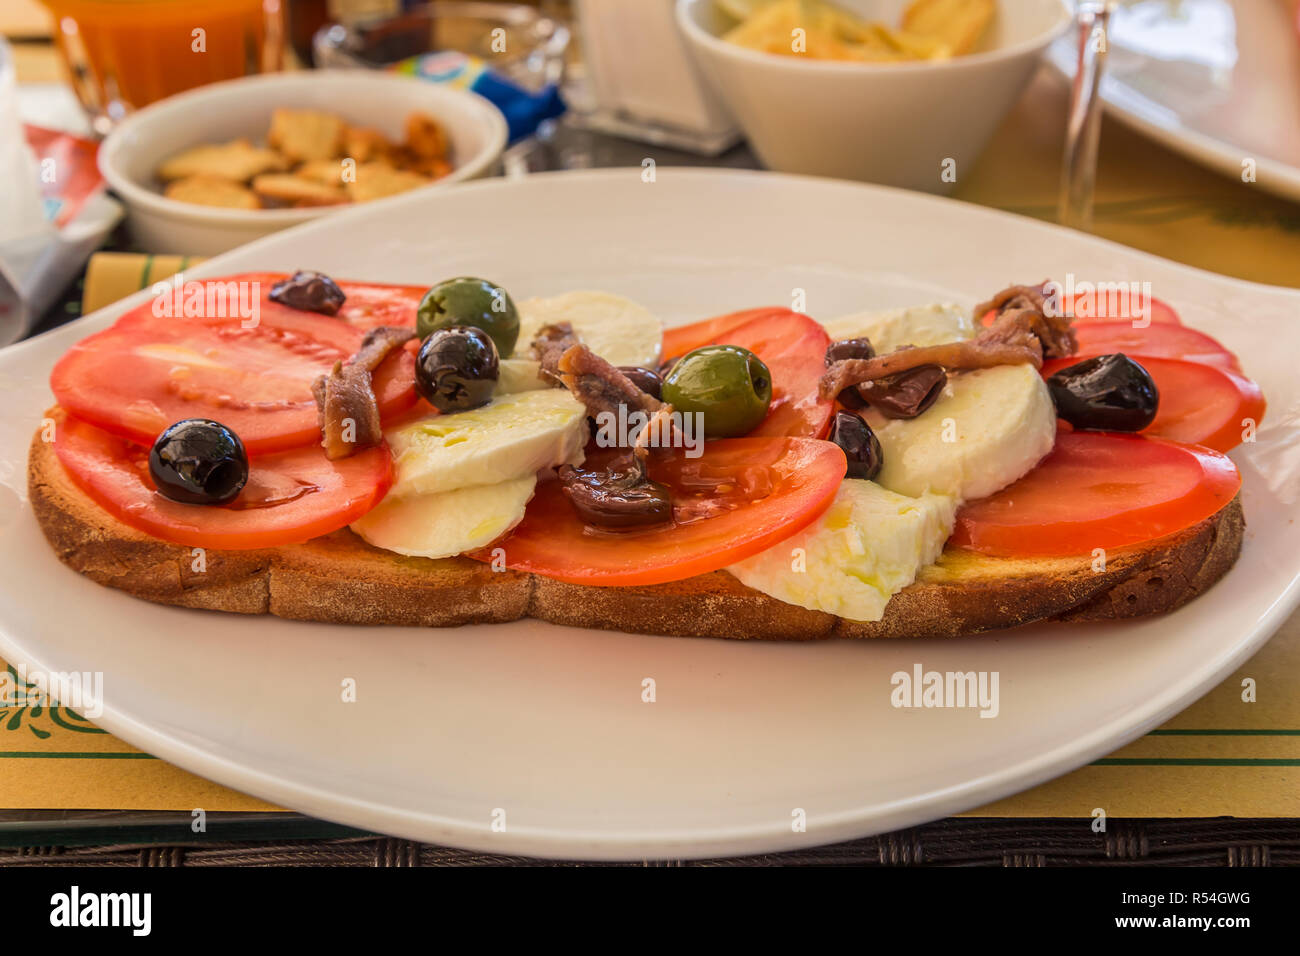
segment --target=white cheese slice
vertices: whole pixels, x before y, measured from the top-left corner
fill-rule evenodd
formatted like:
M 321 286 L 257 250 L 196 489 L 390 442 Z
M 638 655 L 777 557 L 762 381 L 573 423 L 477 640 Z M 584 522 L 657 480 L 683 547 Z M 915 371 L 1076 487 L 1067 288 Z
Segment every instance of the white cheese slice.
M 385 434 L 395 461 L 396 479 L 388 495 L 398 497 L 446 492 L 465 487 L 492 484 L 533 475 L 545 468 L 581 462 L 587 438 L 586 409 L 564 389 L 547 389 L 502 396 L 477 409 L 428 417 Z
M 659 361 L 663 335 L 663 324 L 654 314 L 634 301 L 612 293 L 579 290 L 552 297 L 527 299 L 519 304 L 520 332 L 514 358 L 527 359 L 529 346 L 542 326 L 568 321 L 581 342 L 613 365 L 655 368 Z
M 967 311 L 951 304 L 936 304 L 883 311 L 854 313 L 824 322 L 823 326 L 834 341 L 864 337 L 870 340 L 877 354 L 883 354 L 905 345 L 922 346 L 936 345 L 973 338 L 977 331 Z
M 888 419 L 873 409 L 863 413 L 881 443 L 883 466 L 875 480 L 885 488 L 913 498 L 929 492 L 970 500 L 989 496 L 1028 473 L 1053 447 L 1056 431 L 1056 410 L 1044 381 L 1033 366 L 1023 363 L 952 374 L 940 398 L 926 411 L 914 419 Z
M 497 396 L 552 387 L 540 377 L 540 367 L 538 362 L 524 358 L 500 359 L 498 384 L 494 392 Z
M 485 547 L 511 530 L 523 519 L 526 505 L 534 493 L 537 476 L 529 475 L 522 478 L 439 493 L 400 497 L 389 496 L 351 526 L 353 531 L 373 546 L 410 556 L 444 558 Z
M 952 531 L 956 505 L 952 498 L 932 494 L 914 498 L 899 495 L 869 481 L 845 479 L 828 510 L 810 526 L 781 543 L 727 568 L 743 584 L 788 603 L 858 621 L 879 621 L 891 596 L 914 581 L 920 569 L 936 560 Z

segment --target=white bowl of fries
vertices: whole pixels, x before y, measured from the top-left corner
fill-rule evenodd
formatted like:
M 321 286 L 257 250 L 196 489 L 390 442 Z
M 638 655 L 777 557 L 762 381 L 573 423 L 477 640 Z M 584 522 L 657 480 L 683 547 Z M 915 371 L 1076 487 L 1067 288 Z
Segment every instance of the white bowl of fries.
M 507 141 L 507 125 L 499 110 L 479 95 L 410 77 L 350 69 L 260 75 L 209 85 L 161 101 L 128 116 L 100 145 L 99 166 L 110 187 L 125 201 L 133 242 L 145 251 L 211 256 L 275 231 L 369 200 L 400 202 L 403 195 L 485 175 L 493 170 Z
M 839 0 L 833 5 L 827 0 L 677 0 L 677 20 L 699 63 L 731 109 L 760 160 L 772 170 L 875 182 L 935 193 L 948 192 L 974 162 L 1031 77 L 1046 47 L 1067 28 L 1071 16 L 1063 0 Z

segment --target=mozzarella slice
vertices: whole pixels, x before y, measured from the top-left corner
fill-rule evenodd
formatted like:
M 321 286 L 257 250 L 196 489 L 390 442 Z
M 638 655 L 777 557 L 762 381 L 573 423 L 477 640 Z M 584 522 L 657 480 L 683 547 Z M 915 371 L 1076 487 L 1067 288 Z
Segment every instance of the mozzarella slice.
M 953 374 L 939 399 L 926 411 L 912 420 L 886 419 L 873 409 L 863 413 L 882 445 L 883 466 L 875 480 L 885 488 L 914 497 L 930 492 L 968 500 L 986 497 L 1017 480 L 1034 467 L 1053 447 L 1056 431 L 1055 408 L 1045 383 L 1032 365 L 1022 363 Z
M 410 556 L 445 558 L 487 546 L 516 526 L 524 516 L 526 505 L 534 493 L 537 476 L 531 475 L 489 485 L 465 487 L 452 491 L 403 497 L 386 496 L 382 502 L 352 525 L 352 530 L 373 546 Z
M 560 322 L 569 322 L 578 338 L 594 352 L 615 366 L 639 366 L 654 369 L 659 362 L 663 333 L 662 322 L 644 307 L 622 296 L 598 291 L 574 291 L 553 297 L 530 299 L 519 303 L 520 331 L 515 358 L 526 358 L 530 345 L 540 327 Z
M 899 495 L 869 481 L 845 479 L 830 507 L 815 523 L 785 541 L 728 568 L 743 584 L 788 603 L 858 621 L 879 621 L 891 596 L 913 582 L 920 569 L 936 560 L 952 530 L 956 506 L 953 499 L 932 494 L 914 498 Z
M 972 338 L 976 331 L 968 312 L 954 305 L 945 303 L 876 312 L 862 312 L 844 316 L 822 323 L 833 341 L 864 337 L 870 340 L 877 354 L 883 354 L 905 345 L 924 346 L 935 345 Z
M 479 485 L 488 485 L 532 475 L 544 468 L 581 463 L 587 438 L 586 409 L 564 389 L 547 389 L 502 396 L 477 409 L 428 417 L 385 434 L 395 461 L 396 480 L 388 495 L 399 497 L 446 492 Z
M 499 360 L 499 378 L 494 394 L 503 395 L 548 388 L 549 384 L 541 379 L 539 363 L 530 359 L 513 358 Z

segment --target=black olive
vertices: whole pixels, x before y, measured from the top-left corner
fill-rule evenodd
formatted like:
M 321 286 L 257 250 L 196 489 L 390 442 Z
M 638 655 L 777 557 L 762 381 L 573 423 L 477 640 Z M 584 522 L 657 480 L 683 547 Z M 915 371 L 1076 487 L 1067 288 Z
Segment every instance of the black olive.
M 824 364 L 828 368 L 836 362 L 849 359 L 869 359 L 876 356 L 875 350 L 868 338 L 857 338 L 832 343 L 825 351 Z M 844 389 L 837 395 L 837 399 L 846 409 L 861 409 L 867 407 L 867 402 L 863 399 L 856 386 L 851 386 Z
M 862 397 L 857 386 L 851 386 L 842 390 L 837 396 L 837 400 L 844 408 L 852 410 L 860 410 L 868 407 L 868 403 Z
M 463 411 L 482 406 L 491 400 L 499 375 L 499 357 L 493 340 L 484 330 L 474 327 L 455 326 L 433 331 L 423 342 L 417 355 L 415 370 L 416 391 L 442 413 Z
M 610 529 L 629 529 L 664 523 L 672 518 L 671 491 L 664 485 L 649 479 L 642 462 L 630 453 L 611 462 L 606 470 L 586 471 L 565 464 L 557 471 L 562 490 L 581 519 L 590 525 Z
M 619 366 L 618 369 L 635 385 L 642 391 L 657 399 L 661 397 L 662 379 L 655 371 L 643 367 L 629 366 Z
M 869 404 L 887 418 L 908 419 L 917 417 L 937 401 L 947 381 L 946 371 L 940 366 L 931 364 L 919 366 L 887 378 L 860 385 L 857 391 Z
M 676 364 L 683 356 L 677 355 L 662 360 L 656 370 L 657 374 L 661 379 L 666 378 Z
M 879 441 L 870 426 L 859 416 L 849 412 L 841 411 L 836 413 L 829 439 L 843 449 L 847 459 L 846 478 L 873 480 L 877 476 L 883 464 L 883 454 Z
M 328 276 L 318 272 L 298 270 L 291 278 L 275 283 L 268 296 L 271 300 L 298 310 L 316 312 L 332 316 L 336 315 L 346 300 L 346 296 L 337 284 Z
M 1136 432 L 1151 424 L 1158 411 L 1159 393 L 1150 373 L 1142 366 L 1121 352 L 1090 358 L 1058 371 L 1047 379 L 1047 384 L 1057 408 L 1058 415 L 1077 429 Z
M 828 368 L 836 362 L 851 359 L 869 359 L 875 357 L 876 353 L 868 338 L 856 338 L 835 342 L 827 347 L 824 358 L 824 365 Z
M 148 461 L 149 473 L 159 493 L 172 500 L 188 504 L 225 504 L 234 500 L 247 481 L 249 468 L 247 456 L 241 440 L 231 429 L 217 422 L 204 419 L 187 419 L 174 423 L 162 432 L 152 446 Z

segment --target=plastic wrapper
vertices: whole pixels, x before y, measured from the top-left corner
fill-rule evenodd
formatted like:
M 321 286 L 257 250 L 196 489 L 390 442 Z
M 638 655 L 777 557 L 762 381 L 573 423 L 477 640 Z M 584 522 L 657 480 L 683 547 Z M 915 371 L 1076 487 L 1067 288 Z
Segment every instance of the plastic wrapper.
M 95 161 L 96 143 L 67 134 L 23 125 L 19 120 L 16 88 L 7 50 L 0 41 L 0 182 L 7 184 L 0 191 L 0 346 L 11 344 L 27 335 L 121 218 L 121 206 L 106 195 Z
M 537 92 L 528 91 L 501 74 L 487 67 L 481 59 L 455 51 L 444 51 L 413 56 L 390 67 L 394 72 L 469 90 L 486 98 L 501 110 L 507 121 L 511 143 L 532 134 L 544 120 L 557 117 L 566 110 L 556 85 L 549 85 Z

